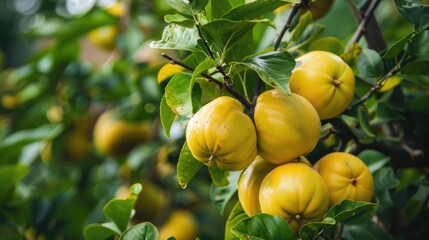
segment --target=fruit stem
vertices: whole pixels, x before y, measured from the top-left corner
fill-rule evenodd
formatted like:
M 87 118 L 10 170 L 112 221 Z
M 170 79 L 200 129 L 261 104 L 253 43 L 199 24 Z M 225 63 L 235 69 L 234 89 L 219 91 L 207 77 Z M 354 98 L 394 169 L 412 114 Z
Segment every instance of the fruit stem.
M 344 82 L 338 79 L 334 79 L 333 82 L 333 83 L 335 87 L 338 87 Z

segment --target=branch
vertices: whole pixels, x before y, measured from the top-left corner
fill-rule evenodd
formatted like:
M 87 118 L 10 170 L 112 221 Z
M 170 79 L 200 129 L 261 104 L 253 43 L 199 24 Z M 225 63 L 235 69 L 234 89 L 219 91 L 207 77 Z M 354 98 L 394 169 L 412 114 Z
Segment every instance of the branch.
M 205 73 L 200 74 L 210 82 L 217 84 L 220 89 L 224 88 L 225 89 L 232 95 L 236 98 L 244 105 L 249 109 L 253 106 L 252 105 L 245 97 L 238 92 L 236 91 L 229 85 L 220 81 Z M 176 59 L 175 59 L 168 55 L 162 52 L 162 56 L 170 61 L 171 64 L 175 64 L 179 65 L 192 72 L 196 71 L 195 70 L 195 69 L 188 65 Z
M 346 49 L 350 49 L 353 44 L 359 41 L 362 36 L 364 35 L 367 30 L 366 27 L 368 23 L 372 17 L 376 8 L 381 1 L 382 0 L 371 0 L 371 1 L 367 9 L 366 10 L 364 15 L 360 22 L 359 26 L 358 27 L 347 45 Z
M 348 109 L 349 110 L 350 110 L 359 105 L 363 103 L 368 99 L 376 92 L 380 89 L 388 78 L 392 76 L 401 69 L 401 65 L 402 63 L 405 59 L 407 55 L 408 54 L 403 54 L 399 62 L 387 73 L 372 87 L 369 89 L 367 93 L 363 96 L 356 102 L 351 105 Z

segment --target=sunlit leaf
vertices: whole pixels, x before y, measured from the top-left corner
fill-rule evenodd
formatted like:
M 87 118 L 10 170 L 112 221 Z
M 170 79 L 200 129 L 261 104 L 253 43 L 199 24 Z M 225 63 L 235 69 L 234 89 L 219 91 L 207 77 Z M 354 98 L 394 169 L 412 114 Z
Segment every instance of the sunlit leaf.
M 120 230 L 122 232 L 126 230 L 129 220 L 130 220 L 135 201 L 135 199 L 120 199 L 116 198 L 111 200 L 104 206 L 103 211 L 104 215 L 108 218 L 113 221 Z
M 170 80 L 165 89 L 165 94 L 164 94 L 166 102 L 173 112 L 179 115 L 185 116 L 190 118 L 193 114 L 192 107 L 192 97 L 191 76 L 189 73 L 178 73 Z
M 245 65 L 250 68 L 257 72 L 260 78 L 268 85 L 273 87 L 284 91 L 290 94 L 290 90 L 288 84 L 291 74 L 292 69 L 295 67 L 295 62 L 293 57 L 289 53 L 282 51 L 273 51 L 271 52 L 265 53 L 258 55 L 256 55 L 244 60 L 243 62 L 239 62 L 239 64 Z
M 175 14 L 173 15 L 165 15 L 164 17 L 164 21 L 168 23 L 175 23 L 182 26 L 189 28 L 191 28 L 195 25 L 195 21 L 192 19 L 179 14 Z
M 174 9 L 183 14 L 190 15 L 194 15 L 201 11 L 206 5 L 208 1 L 209 0 L 191 0 L 187 1 L 181 0 L 166 0 L 167 5 L 168 4 Z
M 161 40 L 157 41 L 150 42 L 150 47 L 155 48 L 163 49 L 167 49 L 186 50 L 194 52 L 201 51 L 200 46 L 199 48 L 198 41 L 199 37 L 197 29 L 195 28 L 190 29 L 176 24 L 170 24 L 164 29 Z
M 214 166 L 210 167 L 209 168 L 209 173 L 213 182 L 213 184 L 219 187 L 226 186 L 229 184 L 229 175 L 230 175 L 229 171 L 223 170 L 218 168 Z
M 262 1 L 258 0 L 260 1 L 254 1 L 241 5 L 237 7 L 233 8 L 224 15 L 221 17 L 223 18 L 236 21 L 239 21 L 247 19 L 251 20 L 252 19 L 258 18 L 264 14 L 269 13 L 281 6 L 286 4 L 287 3 L 282 1 L 276 0 L 268 0 Z
M 376 78 L 382 76 L 384 72 L 384 66 L 382 61 L 381 58 L 377 52 L 371 49 L 364 49 L 362 53 L 361 52 L 358 58 L 357 64 L 360 76 L 368 78 Z
M 166 101 L 165 96 L 163 96 L 161 100 L 160 109 L 160 118 L 162 126 L 168 138 L 170 135 L 170 130 L 176 116 L 176 114 L 171 110 Z
M 309 50 L 312 51 L 318 50 L 331 52 L 337 55 L 341 55 L 344 51 L 344 44 L 338 39 L 334 37 L 322 37 L 312 42 L 309 47 Z
M 84 236 L 86 240 L 103 240 L 112 238 L 115 235 L 120 235 L 120 232 L 118 228 L 111 222 L 107 223 L 101 224 L 90 224 L 86 226 L 83 232 Z

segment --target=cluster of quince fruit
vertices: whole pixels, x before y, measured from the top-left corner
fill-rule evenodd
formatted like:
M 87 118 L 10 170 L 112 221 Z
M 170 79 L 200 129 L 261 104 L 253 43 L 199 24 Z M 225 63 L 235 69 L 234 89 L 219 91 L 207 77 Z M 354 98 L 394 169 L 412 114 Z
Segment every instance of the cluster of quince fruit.
M 351 154 L 343 152 L 330 153 L 318 161 L 313 168 L 305 156 L 313 150 L 319 140 L 321 129 L 321 120 L 333 118 L 341 114 L 349 105 L 353 99 L 355 80 L 352 69 L 337 55 L 323 51 L 313 51 L 296 58 L 297 66 L 293 71 L 289 84 L 291 94 L 275 89 L 265 91 L 257 98 L 253 120 L 243 112 L 243 107 L 239 101 L 229 96 L 218 97 L 198 110 L 190 120 L 186 130 L 187 143 L 193 156 L 208 166 L 230 171 L 237 171 L 245 169 L 242 173 L 238 185 L 238 195 L 243 208 L 250 217 L 260 212 L 283 216 L 295 232 L 305 223 L 321 220 L 329 207 L 346 199 L 361 201 L 371 201 L 373 193 L 373 178 L 368 168 L 363 161 Z

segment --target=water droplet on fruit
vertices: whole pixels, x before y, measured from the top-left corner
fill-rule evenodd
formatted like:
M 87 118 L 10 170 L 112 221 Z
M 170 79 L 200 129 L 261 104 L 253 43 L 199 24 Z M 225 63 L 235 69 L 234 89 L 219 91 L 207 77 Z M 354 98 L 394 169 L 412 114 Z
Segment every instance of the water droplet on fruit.
M 181 185 L 182 190 L 183 189 L 186 189 L 187 187 L 187 185 Z

